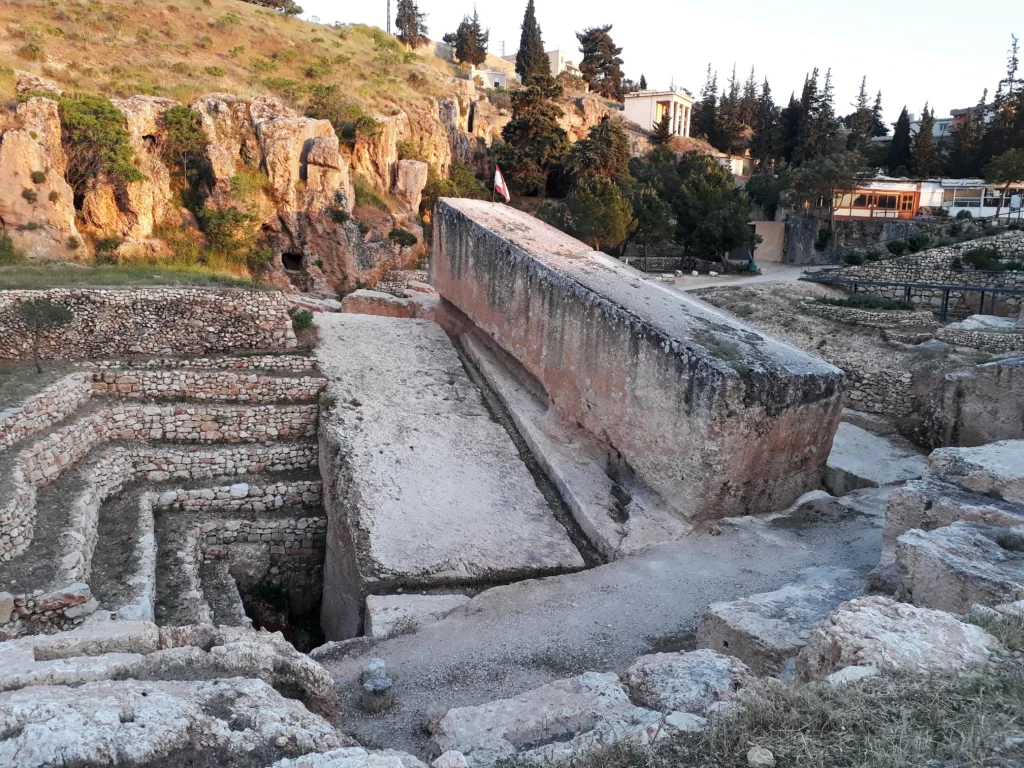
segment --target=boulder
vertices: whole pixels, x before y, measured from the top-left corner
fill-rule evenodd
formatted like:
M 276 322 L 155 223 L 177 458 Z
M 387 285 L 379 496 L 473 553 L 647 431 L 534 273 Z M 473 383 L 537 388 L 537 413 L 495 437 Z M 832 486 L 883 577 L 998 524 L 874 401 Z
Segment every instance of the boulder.
M 26 252 L 29 257 L 43 259 L 66 259 L 88 255 L 82 243 L 77 227 L 74 205 L 74 191 L 66 181 L 67 159 L 61 143 L 61 127 L 58 104 L 48 98 L 32 98 L 16 107 L 15 126 L 5 131 L 0 142 L 0 190 L 0 219 L 17 246 Z
M 705 649 L 686 653 L 659 653 L 639 657 L 628 669 L 623 679 L 634 702 L 649 709 L 665 712 L 678 712 L 706 716 L 711 707 L 721 701 L 732 701 L 742 689 L 753 684 L 754 680 L 745 664 L 733 657 Z
M 758 675 L 779 675 L 788 678 L 792 676 L 796 657 L 805 645 L 812 630 L 843 602 L 861 594 L 864 588 L 864 581 L 852 571 L 823 567 L 809 569 L 802 574 L 799 581 L 771 592 L 752 595 L 735 601 L 711 604 L 701 618 L 697 632 L 698 645 L 736 656 Z
M 524 762 L 545 762 L 579 755 L 590 748 L 628 739 L 646 743 L 654 737 L 660 728 L 661 716 L 656 712 L 632 705 L 616 674 L 587 672 L 577 677 L 548 684 L 513 698 L 500 700 L 478 706 L 451 709 L 434 726 L 431 744 L 437 754 L 456 749 L 463 754 L 472 768 L 490 767 L 499 760 L 517 755 Z
M 340 167 L 342 162 L 338 153 L 338 138 L 330 122 L 308 118 L 280 116 L 256 123 L 256 132 L 270 184 L 279 203 L 281 212 L 287 215 L 315 207 L 326 208 L 334 203 L 334 193 L 344 185 Z M 315 156 L 326 164 L 312 166 L 308 165 L 308 155 L 315 146 L 317 150 Z M 300 189 L 300 181 L 306 181 L 304 193 Z M 307 178 L 307 172 L 311 167 L 314 171 L 311 178 Z
M 352 150 L 351 161 L 352 171 L 361 176 L 378 189 L 385 190 L 390 188 L 393 176 L 393 169 L 398 160 L 397 141 L 408 133 L 409 121 L 408 115 L 404 112 L 394 116 L 377 115 L 373 118 L 379 123 L 380 129 L 369 135 L 359 135 Z
M 920 477 L 924 471 L 926 459 L 908 443 L 899 438 L 888 438 L 873 434 L 846 421 L 840 423 L 835 435 L 826 468 L 824 483 L 826 489 L 835 496 L 841 496 L 860 488 L 885 486 Z
M 439 300 L 435 295 L 423 292 L 404 298 L 388 293 L 366 289 L 360 289 L 347 295 L 342 302 L 341 311 L 346 313 L 365 314 L 399 318 L 417 318 L 435 320 L 439 309 Z
M 427 768 L 426 764 L 414 756 L 393 750 L 383 750 L 369 751 L 361 747 L 347 747 L 333 750 L 319 754 L 310 754 L 295 758 L 287 758 L 273 764 L 272 768 Z
M 14 70 L 16 94 L 20 96 L 32 93 L 52 93 L 58 96 L 63 95 L 64 91 L 54 80 L 32 73 L 20 70 Z
M 1024 599 L 1024 527 L 1004 528 L 966 522 L 957 522 L 930 532 L 912 530 L 898 537 L 896 559 L 900 576 L 900 598 L 916 605 L 959 614 L 967 614 L 975 604 L 992 606 Z
M 145 682 L 133 680 L 94 682 L 75 687 L 39 686 L 0 694 L 0 722 L 4 722 L 5 736 L 0 742 L 0 764 L 14 768 L 34 768 L 52 765 L 107 765 L 134 766 L 209 764 L 248 764 L 253 754 L 271 760 L 330 750 L 352 744 L 321 717 L 308 712 L 300 703 L 283 697 L 261 680 L 234 679 L 200 682 Z
M 1017 503 L 1024 503 L 1024 440 L 1006 440 L 971 448 L 945 448 L 934 451 L 928 458 L 927 475 L 936 479 L 956 484 L 975 492 L 995 498 Z
M 991 315 L 973 315 L 963 320 L 946 326 L 947 331 L 1003 332 L 1014 332 L 1022 329 L 1019 321 L 1009 318 L 999 317 Z
M 798 679 L 804 682 L 823 679 L 838 671 L 850 666 L 868 666 L 883 671 L 925 673 L 957 670 L 987 661 L 993 653 L 1002 650 L 998 640 L 979 627 L 961 621 L 949 613 L 897 602 L 889 598 L 875 596 L 859 598 L 845 603 L 810 633 L 807 644 L 797 657 L 796 670 Z
M 418 211 L 422 197 L 422 193 L 427 183 L 428 177 L 428 163 L 416 160 L 399 160 L 395 167 L 395 177 L 392 189 L 395 194 L 406 203 L 410 210 Z
M 393 595 L 383 596 L 369 595 L 366 600 L 365 634 L 372 637 L 382 638 L 401 633 L 414 631 L 423 625 L 439 621 L 457 608 L 469 602 L 471 598 L 460 594 L 450 595 Z

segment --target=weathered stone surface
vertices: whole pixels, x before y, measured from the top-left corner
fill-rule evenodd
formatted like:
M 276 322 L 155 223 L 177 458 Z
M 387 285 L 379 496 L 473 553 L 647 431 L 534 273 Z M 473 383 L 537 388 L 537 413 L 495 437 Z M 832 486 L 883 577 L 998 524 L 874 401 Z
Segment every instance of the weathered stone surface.
M 385 596 L 369 595 L 366 601 L 365 632 L 368 636 L 380 638 L 403 632 L 415 631 L 420 626 L 438 621 L 459 607 L 469 602 L 471 598 L 460 594 L 450 595 L 389 595 Z
M 876 668 L 867 666 L 850 666 L 842 669 L 829 675 L 825 678 L 825 682 L 835 686 L 840 686 L 861 681 L 875 677 L 880 674 Z
M 697 300 L 647 282 L 630 269 L 524 213 L 480 201 L 444 199 L 437 204 L 431 282 L 441 295 L 524 367 L 544 388 L 559 416 L 608 441 L 641 477 L 684 515 L 697 518 L 736 515 L 787 508 L 800 494 L 818 487 L 841 408 L 842 376 L 838 369 L 766 336 Z
M 75 250 L 68 248 L 69 242 L 82 243 L 76 224 L 73 190 L 65 180 L 67 159 L 61 143 L 62 132 L 57 102 L 46 98 L 32 98 L 16 107 L 14 126 L 3 132 L 0 147 L 0 218 L 17 246 L 32 258 L 49 259 L 66 259 L 75 257 Z M 39 171 L 45 175 L 45 181 L 37 184 L 31 176 Z M 34 199 L 28 199 L 22 192 L 34 193 Z M 87 249 L 80 247 L 79 252 L 85 257 Z
M 206 682 L 172 682 L 106 681 L 74 687 L 42 686 L 0 694 L 0 722 L 4 722 L 6 739 L 0 741 L 0 764 L 14 768 L 35 768 L 53 765 L 87 766 L 185 764 L 199 758 L 232 765 L 255 752 L 273 759 L 335 749 L 350 743 L 320 717 L 309 713 L 300 703 L 284 698 L 260 680 L 232 679 Z
M 395 194 L 405 202 L 411 211 L 418 211 L 422 197 L 422 192 L 426 185 L 428 178 L 428 163 L 416 160 L 399 160 L 395 167 L 395 177 L 393 188 Z
M 640 657 L 626 672 L 623 681 L 632 694 L 632 700 L 641 706 L 658 711 L 707 715 L 710 707 L 718 702 L 733 700 L 742 689 L 755 682 L 746 665 L 737 658 L 704 649 L 686 653 L 658 653 Z
M 887 438 L 876 435 L 850 423 L 843 422 L 839 426 L 834 439 L 825 474 L 825 486 L 834 496 L 841 496 L 860 488 L 890 485 L 920 477 L 924 472 L 926 458 L 900 438 Z
M 320 754 L 310 754 L 295 758 L 287 758 L 273 764 L 272 768 L 427 768 L 426 764 L 414 756 L 392 750 L 381 750 L 369 751 L 360 747 L 350 747 L 331 750 Z
M 897 602 L 885 597 L 864 597 L 845 603 L 811 632 L 806 646 L 799 654 L 796 666 L 798 678 L 804 682 L 823 679 L 836 672 L 850 666 L 870 666 L 882 671 L 928 672 L 954 670 L 985 662 L 993 652 L 1001 649 L 1000 642 L 979 627 L 965 623 L 948 613 Z
M 53 80 L 33 73 L 15 69 L 14 73 L 16 81 L 15 90 L 18 95 L 24 95 L 32 93 L 51 93 L 58 96 L 63 95 L 63 89 Z
M 472 768 L 486 768 L 501 759 L 517 755 L 526 762 L 542 762 L 577 755 L 600 743 L 607 744 L 626 739 L 650 740 L 658 729 L 661 718 L 658 713 L 632 705 L 616 675 L 589 672 L 577 677 L 549 684 L 515 697 L 478 706 L 452 709 L 438 722 L 431 738 L 431 745 L 439 751 L 457 750 L 463 754 Z
M 404 298 L 388 293 L 366 289 L 360 289 L 349 294 L 343 299 L 341 311 L 346 313 L 376 315 L 386 317 L 413 319 L 415 318 L 436 321 L 439 301 L 435 295 L 420 292 L 413 296 Z
M 322 621 L 329 640 L 357 636 L 365 594 L 402 586 L 437 586 L 519 578 L 583 567 L 583 560 L 550 510 L 506 431 L 493 420 L 444 331 L 428 322 L 341 313 L 317 317 L 323 340 L 316 352 L 338 406 L 321 417 L 321 468 L 330 520 Z
M 813 629 L 842 603 L 863 592 L 863 580 L 851 571 L 824 567 L 810 569 L 802 573 L 799 581 L 772 592 L 757 594 L 731 602 L 711 604 L 701 619 L 697 633 L 697 644 L 738 658 L 750 667 L 755 674 L 792 676 L 792 665 Z
M 995 498 L 1017 503 L 1024 503 L 1024 440 L 1006 440 L 971 448 L 945 448 L 934 451 L 928 458 L 927 475 L 943 481 L 954 483 L 974 492 Z
M 951 525 L 930 532 L 912 530 L 900 536 L 897 542 L 896 559 L 900 575 L 900 598 L 916 605 L 959 614 L 967 614 L 975 604 L 992 606 L 1024 599 L 1024 526 L 1005 528 L 965 522 L 956 522 Z
M 924 443 L 934 448 L 949 446 L 977 446 L 996 441 L 1024 438 L 1024 356 L 996 361 L 945 374 L 920 402 L 919 413 L 922 424 L 920 436 Z

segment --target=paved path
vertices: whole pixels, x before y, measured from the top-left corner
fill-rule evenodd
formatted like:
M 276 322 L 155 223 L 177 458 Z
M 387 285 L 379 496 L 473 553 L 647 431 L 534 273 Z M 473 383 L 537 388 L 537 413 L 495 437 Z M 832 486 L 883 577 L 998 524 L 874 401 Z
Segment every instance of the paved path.
M 728 286 L 740 286 L 763 283 L 790 281 L 797 280 L 802 274 L 806 267 L 802 265 L 767 263 L 759 265 L 763 274 L 755 275 L 733 274 L 714 277 L 706 275 L 693 276 L 687 273 L 680 277 L 675 277 L 673 283 L 667 284 L 676 289 L 684 291 L 691 291 L 706 288 Z

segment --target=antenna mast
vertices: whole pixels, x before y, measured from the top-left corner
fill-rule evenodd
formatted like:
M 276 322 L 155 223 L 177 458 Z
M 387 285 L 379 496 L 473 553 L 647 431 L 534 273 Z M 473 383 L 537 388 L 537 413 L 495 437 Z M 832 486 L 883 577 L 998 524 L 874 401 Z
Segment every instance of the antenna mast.
M 386 30 L 389 35 L 392 31 L 391 8 L 391 0 L 387 0 L 387 15 Z

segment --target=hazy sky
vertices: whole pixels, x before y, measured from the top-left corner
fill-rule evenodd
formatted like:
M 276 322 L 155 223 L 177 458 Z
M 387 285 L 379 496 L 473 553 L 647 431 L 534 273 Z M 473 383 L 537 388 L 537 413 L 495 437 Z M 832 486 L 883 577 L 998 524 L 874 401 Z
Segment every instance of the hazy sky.
M 651 0 L 534 0 L 547 49 L 559 47 L 572 53 L 571 61 L 580 61 L 575 33 L 585 27 L 613 24 L 613 37 L 624 49 L 625 73 L 634 80 L 645 74 L 650 87 L 667 88 L 672 81 L 696 94 L 702 86 L 709 61 L 719 71 L 719 83 L 728 78 L 734 62 L 742 81 L 754 65 L 759 79 L 768 78 L 777 103 L 787 101 L 791 90 L 799 92 L 805 73 L 815 66 L 833 71 L 837 114 L 847 114 L 865 74 L 871 94 L 881 88 L 887 121 L 894 122 L 903 104 L 918 114 L 928 100 L 940 116 L 948 116 L 950 109 L 975 105 L 985 87 L 992 93 L 1003 76 L 1011 31 L 1024 38 L 1024 9 L 1019 0 L 932 0 L 926 3 L 891 0 L 859 0 L 855 3 L 799 0 L 735 0 L 699 3 Z M 516 52 L 526 0 L 480 0 L 476 4 L 483 23 L 491 29 L 490 52 L 500 55 L 501 40 L 509 54 Z M 322 22 L 366 23 L 385 28 L 387 0 L 299 0 L 308 17 L 316 14 Z M 472 13 L 473 0 L 418 0 L 433 40 L 456 28 L 464 13 Z

